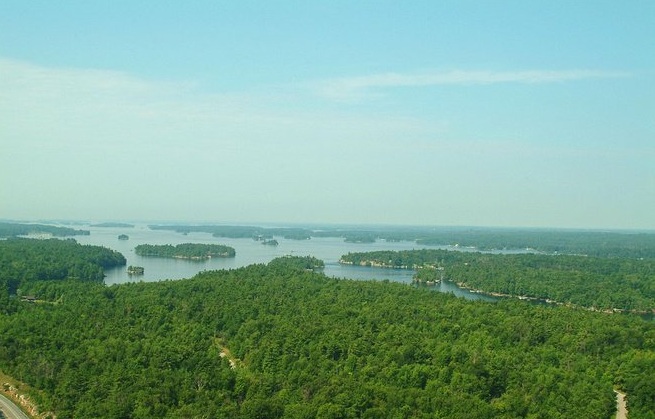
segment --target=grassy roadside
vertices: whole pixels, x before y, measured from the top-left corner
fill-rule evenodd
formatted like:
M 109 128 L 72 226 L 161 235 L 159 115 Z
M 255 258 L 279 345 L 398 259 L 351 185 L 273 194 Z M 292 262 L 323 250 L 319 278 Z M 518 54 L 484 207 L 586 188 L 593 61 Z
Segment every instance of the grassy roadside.
M 28 385 L 17 380 L 12 377 L 7 375 L 0 371 L 0 393 L 2 394 L 11 400 L 26 414 L 31 418 L 39 419 L 56 418 L 56 415 L 52 412 L 48 412 L 40 413 L 38 407 L 34 401 L 32 395 L 38 395 L 38 390 L 33 389 Z

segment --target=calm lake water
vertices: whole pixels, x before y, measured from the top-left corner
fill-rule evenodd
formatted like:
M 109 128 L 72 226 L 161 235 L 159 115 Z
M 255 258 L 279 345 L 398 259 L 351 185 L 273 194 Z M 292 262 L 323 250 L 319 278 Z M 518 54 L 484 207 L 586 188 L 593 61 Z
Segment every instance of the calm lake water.
M 259 263 L 267 263 L 277 257 L 288 255 L 305 256 L 309 255 L 317 257 L 325 262 L 324 274 L 332 277 L 365 280 L 387 280 L 411 284 L 414 271 L 408 270 L 341 265 L 337 262 L 341 256 L 349 252 L 364 252 L 382 250 L 406 250 L 437 247 L 420 246 L 413 242 L 390 242 L 380 241 L 373 243 L 347 243 L 341 238 L 312 238 L 308 240 L 290 240 L 275 236 L 279 246 L 268 246 L 249 238 L 237 239 L 214 237 L 208 233 L 190 233 L 186 235 L 172 231 L 158 230 L 151 230 L 145 225 L 137 225 L 133 228 L 93 227 L 85 226 L 81 228 L 91 231 L 89 236 L 74 236 L 79 243 L 103 246 L 120 252 L 127 258 L 127 265 L 143 266 L 145 270 L 144 276 L 129 276 L 125 267 L 114 268 L 106 271 L 105 283 L 109 285 L 134 281 L 156 281 L 189 278 L 204 270 L 231 269 Z M 138 256 L 134 252 L 134 247 L 140 244 L 168 244 L 175 245 L 183 243 L 227 244 L 236 250 L 236 258 L 215 258 L 199 261 Z M 444 281 L 432 288 L 441 292 L 449 292 L 461 297 L 476 300 L 496 301 L 496 298 L 475 293 L 460 288 L 454 283 Z M 119 234 L 127 234 L 130 240 L 118 240 Z M 455 249 L 447 246 L 438 248 Z

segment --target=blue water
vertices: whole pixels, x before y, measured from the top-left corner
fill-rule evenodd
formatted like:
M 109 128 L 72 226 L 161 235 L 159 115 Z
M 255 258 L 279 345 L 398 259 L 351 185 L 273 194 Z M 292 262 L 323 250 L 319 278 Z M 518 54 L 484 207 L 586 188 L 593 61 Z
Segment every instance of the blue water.
M 365 280 L 387 280 L 411 284 L 414 271 L 409 270 L 343 265 L 338 263 L 341 256 L 350 252 L 365 252 L 383 250 L 406 250 L 438 247 L 432 246 L 420 246 L 413 242 L 392 242 L 380 241 L 373 243 L 347 243 L 341 238 L 312 238 L 308 240 L 291 240 L 276 236 L 279 246 L 268 246 L 249 238 L 238 239 L 214 237 L 208 233 L 195 233 L 183 234 L 172 231 L 160 230 L 151 230 L 145 225 L 137 225 L 133 228 L 82 227 L 90 231 L 90 235 L 74 237 L 79 243 L 103 246 L 120 252 L 127 258 L 127 265 L 143 266 L 146 273 L 142 276 L 129 276 L 125 267 L 114 268 L 106 271 L 105 283 L 109 285 L 134 281 L 156 281 L 189 278 L 204 270 L 231 269 L 259 263 L 265 264 L 277 257 L 288 255 L 311 256 L 317 257 L 325 262 L 324 274 L 332 277 Z M 199 261 L 138 256 L 134 252 L 134 247 L 140 244 L 169 244 L 174 245 L 187 242 L 228 245 L 236 249 L 236 258 L 215 258 Z M 494 301 L 496 298 L 475 293 L 460 288 L 452 282 L 444 281 L 431 288 L 437 291 L 451 293 L 468 299 Z M 129 235 L 129 240 L 117 240 L 120 234 Z M 444 245 L 443 249 L 456 249 Z

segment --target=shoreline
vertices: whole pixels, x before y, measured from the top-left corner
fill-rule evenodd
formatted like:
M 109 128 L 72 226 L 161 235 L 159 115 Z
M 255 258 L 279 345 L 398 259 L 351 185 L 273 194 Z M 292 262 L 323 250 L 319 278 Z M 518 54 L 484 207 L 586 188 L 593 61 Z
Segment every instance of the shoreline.
M 595 307 L 589 307 L 568 302 L 562 302 L 546 298 L 542 298 L 523 295 L 519 295 L 507 294 L 499 292 L 490 291 L 486 291 L 474 288 L 464 282 L 458 282 L 452 281 L 459 287 L 473 293 L 475 293 L 502 298 L 512 298 L 522 300 L 569 307 L 572 308 L 582 309 L 594 312 L 599 312 L 607 314 L 616 314 L 621 313 L 643 315 L 655 314 L 655 309 L 647 310 L 629 310 L 617 308 L 600 309 Z
M 620 313 L 640 315 L 648 315 L 655 314 L 655 308 L 648 310 L 629 310 L 617 308 L 611 308 L 601 309 L 594 307 L 589 307 L 568 302 L 562 302 L 547 298 L 543 298 L 524 295 L 517 295 L 509 294 L 493 291 L 487 291 L 475 288 L 464 282 L 459 282 L 451 280 L 450 282 L 454 283 L 460 288 L 469 292 L 499 298 L 511 298 L 538 303 L 562 306 L 609 314 L 616 314 Z M 404 265 L 400 266 L 391 265 L 384 263 L 370 260 L 362 261 L 357 264 L 339 258 L 338 264 L 367 267 L 374 267 L 388 269 L 416 270 L 421 267 Z

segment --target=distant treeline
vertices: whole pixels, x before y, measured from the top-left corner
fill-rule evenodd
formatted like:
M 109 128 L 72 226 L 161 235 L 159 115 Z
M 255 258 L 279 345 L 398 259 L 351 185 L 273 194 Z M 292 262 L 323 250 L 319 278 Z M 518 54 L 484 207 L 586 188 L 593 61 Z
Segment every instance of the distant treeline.
M 605 257 L 655 258 L 655 233 L 633 233 L 588 231 L 542 230 L 469 230 L 471 231 L 432 233 L 424 238 L 417 239 L 417 244 L 432 245 L 442 245 L 447 244 L 474 247 L 480 250 L 531 249 L 548 253 L 557 253 L 576 254 Z
M 209 233 L 216 237 L 237 238 L 271 238 L 274 236 L 282 236 L 288 239 L 305 240 L 311 238 L 311 231 L 301 228 L 269 228 L 250 226 L 243 226 L 221 225 L 216 226 L 206 225 L 150 225 L 149 228 L 155 230 L 170 230 L 182 233 L 201 232 Z
M 89 227 L 111 228 L 133 228 L 134 226 L 133 224 L 116 222 L 105 222 L 101 223 L 93 224 Z
M 61 237 L 79 235 L 88 235 L 91 233 L 87 230 L 80 230 L 64 227 L 40 224 L 26 224 L 14 223 L 0 222 L 0 237 L 12 237 L 29 235 L 34 234 L 49 234 L 56 237 Z
M 370 243 L 380 240 L 391 241 L 413 241 L 422 246 L 449 246 L 472 247 L 479 250 L 513 250 L 529 248 L 539 252 L 550 253 L 579 254 L 601 257 L 655 258 L 655 233 L 607 232 L 598 231 L 493 229 L 489 228 L 445 228 L 413 227 L 347 228 L 326 227 L 318 229 L 298 228 L 269 228 L 250 226 L 204 225 L 150 225 L 151 229 L 177 231 L 183 233 L 206 232 L 218 237 L 240 238 L 281 236 L 290 239 L 308 239 L 312 237 L 339 237 L 348 242 Z
M 647 311 L 655 309 L 655 259 L 605 258 L 575 255 L 513 254 L 492 254 L 476 252 L 465 252 L 430 249 L 401 251 L 381 251 L 345 254 L 340 260 L 344 263 L 368 266 L 417 269 L 424 267 L 441 267 L 446 278 L 478 290 L 489 292 L 551 300 L 600 309 L 613 309 Z
M 185 243 L 174 246 L 172 245 L 160 245 L 142 244 L 135 247 L 135 254 L 142 256 L 149 256 L 177 258 L 204 259 L 214 257 L 234 257 L 236 253 L 233 247 L 217 244 L 207 244 Z

